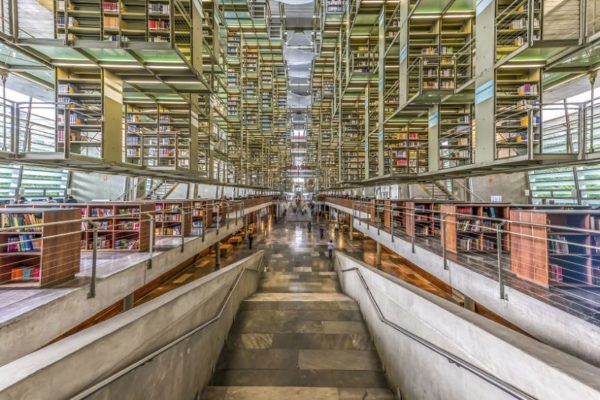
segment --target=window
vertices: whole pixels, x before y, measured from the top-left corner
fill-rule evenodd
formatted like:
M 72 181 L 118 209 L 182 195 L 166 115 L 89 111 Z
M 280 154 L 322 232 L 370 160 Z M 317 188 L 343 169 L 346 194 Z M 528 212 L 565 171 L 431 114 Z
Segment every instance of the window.
M 531 195 L 531 200 L 532 204 L 541 204 L 545 201 L 549 203 L 560 204 L 578 204 L 577 193 L 577 188 L 573 167 L 566 167 L 564 168 L 553 168 L 541 170 L 529 171 L 529 183 Z

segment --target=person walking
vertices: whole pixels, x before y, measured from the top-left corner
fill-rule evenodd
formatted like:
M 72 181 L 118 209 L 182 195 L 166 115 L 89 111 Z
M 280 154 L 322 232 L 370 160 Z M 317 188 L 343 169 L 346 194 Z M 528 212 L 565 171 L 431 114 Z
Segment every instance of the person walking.
M 307 226 L 308 233 L 312 233 L 311 232 L 312 225 L 310 221 L 309 221 L 307 225 Z
M 328 244 L 328 256 L 331 261 L 332 259 L 334 247 L 333 241 L 331 239 Z
M 321 241 L 324 237 L 324 226 L 322 224 L 319 226 L 320 236 Z
M 253 235 L 254 234 L 250 233 L 248 235 L 248 247 L 251 251 L 252 247 L 253 239 Z

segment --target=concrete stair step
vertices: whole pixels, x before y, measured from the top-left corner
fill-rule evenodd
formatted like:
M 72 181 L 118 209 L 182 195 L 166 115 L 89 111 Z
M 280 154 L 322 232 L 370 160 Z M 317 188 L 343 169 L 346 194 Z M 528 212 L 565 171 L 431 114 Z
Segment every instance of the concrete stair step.
M 204 391 L 200 400 L 279 400 L 283 399 L 290 400 L 395 400 L 391 390 L 379 388 L 361 388 L 313 387 L 284 387 L 262 386 L 209 386 Z
M 383 373 L 379 371 L 359 371 L 337 370 L 292 370 L 282 369 L 276 370 L 270 369 L 266 370 L 256 369 L 230 369 L 226 370 L 217 370 L 214 375 L 212 381 L 212 385 L 217 386 L 286 386 L 309 387 L 339 387 L 362 388 L 366 387 L 383 388 L 387 388 L 387 383 Z
M 374 348 L 370 337 L 366 334 L 361 333 L 351 334 L 305 333 L 296 333 L 295 327 L 287 328 L 279 328 L 275 327 L 270 330 L 286 330 L 290 333 L 276 333 L 268 332 L 264 333 L 250 332 L 254 339 L 262 344 L 261 348 L 288 349 L 318 349 L 341 350 L 368 350 Z M 244 348 L 244 343 L 248 343 L 249 338 L 244 336 L 247 333 L 234 331 L 227 340 L 227 348 Z

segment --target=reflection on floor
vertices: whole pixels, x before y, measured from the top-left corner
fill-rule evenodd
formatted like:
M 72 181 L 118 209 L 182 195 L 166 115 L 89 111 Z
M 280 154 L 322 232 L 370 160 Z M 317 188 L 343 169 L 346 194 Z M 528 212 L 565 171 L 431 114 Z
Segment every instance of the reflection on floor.
M 203 395 L 203 399 L 324 399 L 394 399 L 387 385 L 382 367 L 356 303 L 341 293 L 337 278 L 328 259 L 326 239 L 320 240 L 316 229 L 309 234 L 304 223 L 289 223 L 278 226 L 264 242 L 267 270 L 262 277 L 258 293 L 243 302 L 224 348 L 212 382 Z

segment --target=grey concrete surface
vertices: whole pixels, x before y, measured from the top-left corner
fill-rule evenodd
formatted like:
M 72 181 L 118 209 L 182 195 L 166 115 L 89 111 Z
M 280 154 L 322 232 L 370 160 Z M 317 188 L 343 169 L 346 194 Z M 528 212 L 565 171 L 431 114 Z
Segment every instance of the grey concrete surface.
M 222 226 L 218 233 L 213 229 L 207 231 L 204 243 L 200 237 L 186 241 L 185 249 L 182 253 L 179 247 L 154 253 L 152 259 L 152 269 L 147 268 L 148 252 L 147 257 L 102 279 L 98 279 L 96 289 L 96 297 L 88 299 L 89 285 L 67 289 L 45 289 L 43 300 L 33 302 L 31 306 L 15 304 L 18 309 L 2 309 L 3 313 L 10 314 L 10 318 L 0 318 L 0 366 L 36 350 L 80 323 L 91 317 L 185 261 L 213 245 L 219 240 L 243 228 L 243 218 L 239 217 L 237 224 L 231 222 L 229 228 Z M 266 204 L 245 209 L 248 214 L 272 204 Z M 61 294 L 54 296 L 49 295 L 55 290 Z M 127 253 L 123 253 L 123 260 L 127 260 Z M 230 215 L 235 218 L 235 212 Z
M 401 393 L 402 399 L 415 400 L 452 400 L 507 399 L 511 396 L 459 366 L 449 363 L 447 358 L 439 355 L 421 344 L 381 322 L 356 271 L 341 272 L 346 269 L 359 268 L 384 316 L 392 322 L 505 381 L 536 399 L 600 399 L 599 369 L 580 360 L 518 333 L 383 273 L 343 254 L 336 254 L 339 262 L 336 266 L 344 292 L 357 301 L 367 324 L 374 337 L 375 344 L 385 367 L 387 378 Z
M 255 254 L 214 273 L 172 291 L 118 316 L 21 358 L 0 368 L 0 398 L 13 400 L 20 399 L 36 400 L 69 398 L 154 351 L 216 316 L 230 288 L 243 269 L 258 270 L 264 253 L 260 251 Z M 210 378 L 240 302 L 256 290 L 259 280 L 259 273 L 245 271 L 242 276 L 220 318 L 205 329 L 193 335 L 158 355 L 151 360 L 85 398 L 96 399 L 191 399 L 198 395 Z
M 278 225 L 268 237 L 265 248 L 268 267 L 261 280 L 258 292 L 244 301 L 241 306 L 222 353 L 214 376 L 201 398 L 205 400 L 258 400 L 297 399 L 348 400 L 352 399 L 393 400 L 393 395 L 388 386 L 379 359 L 355 301 L 341 293 L 338 281 L 327 254 L 326 239 L 320 240 L 317 228 L 308 233 L 305 222 L 290 222 Z
M 442 257 L 426 249 L 416 246 L 413 254 L 411 242 L 395 236 L 393 244 L 390 234 L 354 220 L 354 228 L 431 274 L 500 316 L 516 325 L 541 341 L 600 367 L 600 327 L 547 303 L 509 286 L 504 287 L 508 300 L 501 300 L 499 296 L 498 282 L 449 259 L 448 269 L 444 269 Z M 331 207 L 338 208 L 345 212 L 352 213 L 350 209 L 327 203 Z

